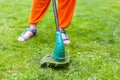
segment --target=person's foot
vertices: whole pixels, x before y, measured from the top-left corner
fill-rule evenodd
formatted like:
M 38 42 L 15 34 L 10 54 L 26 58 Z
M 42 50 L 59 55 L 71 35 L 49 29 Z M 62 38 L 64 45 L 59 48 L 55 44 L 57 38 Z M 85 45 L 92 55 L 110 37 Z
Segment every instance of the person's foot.
M 31 28 L 27 28 L 26 32 L 24 34 L 20 34 L 22 35 L 18 38 L 18 41 L 22 42 L 36 35 L 37 31 Z
M 71 43 L 71 42 L 68 37 L 67 38 L 66 31 L 64 30 L 60 30 L 64 44 L 67 45 Z

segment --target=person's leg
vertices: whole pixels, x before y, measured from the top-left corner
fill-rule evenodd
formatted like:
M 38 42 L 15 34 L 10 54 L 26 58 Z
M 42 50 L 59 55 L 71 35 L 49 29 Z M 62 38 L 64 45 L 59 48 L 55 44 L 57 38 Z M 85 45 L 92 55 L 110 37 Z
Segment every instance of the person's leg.
M 30 29 L 35 30 L 37 30 L 37 24 L 42 18 L 45 14 L 49 6 L 51 0 L 33 0 L 31 11 L 29 18 L 29 20 L 28 20 L 30 25 Z M 26 31 L 25 35 L 24 33 L 23 35 L 25 36 L 23 37 L 23 36 L 20 36 L 18 39 L 20 41 L 25 41 L 25 39 L 24 38 L 25 37 L 28 39 L 34 35 L 34 33 L 30 31 Z
M 67 38 L 67 37 L 64 30 L 65 28 L 66 30 L 67 26 L 68 28 L 71 22 L 74 11 L 76 2 L 76 0 L 58 0 L 58 16 L 60 29 L 62 34 L 62 38 L 64 39 L 64 44 L 70 44 L 70 40 L 68 39 Z

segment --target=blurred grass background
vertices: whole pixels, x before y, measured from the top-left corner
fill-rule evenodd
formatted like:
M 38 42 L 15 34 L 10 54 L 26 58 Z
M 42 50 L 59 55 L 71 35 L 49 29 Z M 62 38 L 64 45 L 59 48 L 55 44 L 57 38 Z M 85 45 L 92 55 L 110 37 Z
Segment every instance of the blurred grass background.
M 38 27 L 38 35 L 35 37 L 25 42 L 21 43 L 17 41 L 17 39 L 20 35 L 21 33 L 25 31 L 25 28 L 29 27 L 29 24 L 27 23 L 32 1 L 30 0 L 13 0 L 15 1 L 7 0 L 0 0 L 0 80 L 119 80 L 120 78 L 120 23 L 120 1 L 118 0 L 77 0 L 77 3 L 75 11 L 72 22 L 70 26 L 67 30 L 68 35 L 71 40 L 72 43 L 68 46 L 66 46 L 66 54 L 70 55 L 71 56 L 71 60 L 70 64 L 67 69 L 55 70 L 50 68 L 44 69 L 40 68 L 39 62 L 42 57 L 47 54 L 52 53 L 53 50 L 55 45 L 55 26 L 54 21 L 52 3 L 46 15 L 39 24 Z

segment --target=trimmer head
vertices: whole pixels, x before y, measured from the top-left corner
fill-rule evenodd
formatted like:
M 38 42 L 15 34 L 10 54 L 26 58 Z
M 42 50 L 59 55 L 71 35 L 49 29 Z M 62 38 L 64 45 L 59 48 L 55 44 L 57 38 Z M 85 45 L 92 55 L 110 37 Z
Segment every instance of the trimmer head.
M 61 66 L 62 67 L 67 66 L 70 60 L 70 57 L 65 55 L 65 50 L 64 45 L 61 34 L 60 32 L 56 32 L 56 45 L 52 54 L 49 54 L 43 57 L 40 62 L 41 67 L 57 67 Z
M 41 67 L 64 67 L 68 66 L 68 65 L 70 61 L 70 56 L 66 56 L 65 59 L 65 61 L 60 62 L 56 61 L 52 58 L 52 54 L 49 54 L 45 56 L 41 59 L 40 63 Z

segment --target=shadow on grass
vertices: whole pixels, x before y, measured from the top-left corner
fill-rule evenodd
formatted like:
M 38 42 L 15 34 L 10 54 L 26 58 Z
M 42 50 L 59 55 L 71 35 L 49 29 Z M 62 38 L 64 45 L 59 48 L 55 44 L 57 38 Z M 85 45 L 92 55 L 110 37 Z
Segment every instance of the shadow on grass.
M 68 65 L 61 65 L 57 66 L 53 64 L 48 65 L 50 66 L 44 65 L 45 66 L 40 66 L 40 68 L 45 69 L 50 68 L 54 70 L 68 70 Z

